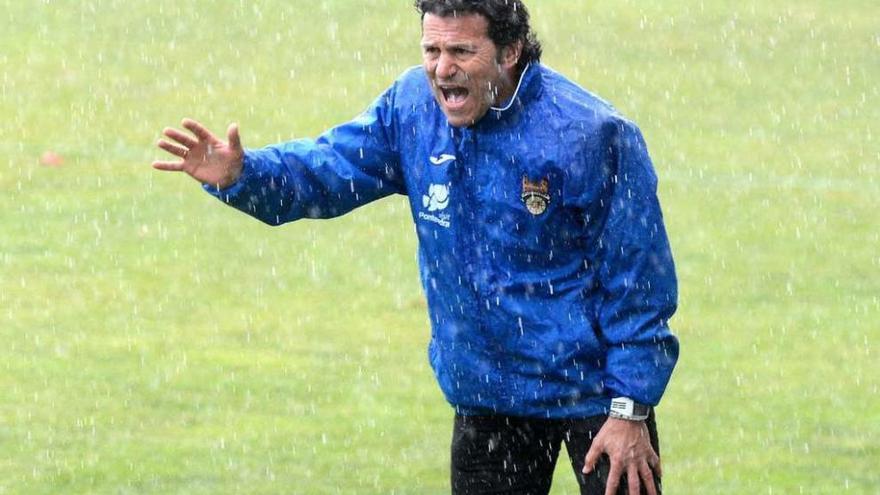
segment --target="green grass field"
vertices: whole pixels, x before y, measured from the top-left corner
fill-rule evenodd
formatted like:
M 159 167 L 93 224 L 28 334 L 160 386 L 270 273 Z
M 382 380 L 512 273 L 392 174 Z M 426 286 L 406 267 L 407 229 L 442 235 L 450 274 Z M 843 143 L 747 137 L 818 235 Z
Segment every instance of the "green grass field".
M 388 198 L 340 219 L 269 228 L 215 201 L 185 176 L 155 172 L 149 167 L 161 129 L 188 115 L 221 132 L 230 121 L 239 122 L 246 147 L 311 135 L 357 114 L 406 67 L 419 63 L 419 24 L 408 0 L 391 2 L 271 0 L 244 2 L 106 0 L 95 2 L 0 0 L 0 386 L 0 494 L 149 493 L 447 494 L 451 417 L 426 361 L 428 323 L 417 276 L 413 227 L 404 198 Z M 587 2 L 532 0 L 534 26 L 545 44 L 545 62 L 607 99 L 641 125 L 654 158 L 680 282 L 680 309 L 672 323 L 683 344 L 681 360 L 659 411 L 667 494 L 880 494 L 880 182 L 880 31 L 875 0 L 724 1 L 638 0 Z M 560 462 L 553 494 L 577 492 L 568 466 Z M 64 157 L 62 166 L 39 165 L 47 150 Z

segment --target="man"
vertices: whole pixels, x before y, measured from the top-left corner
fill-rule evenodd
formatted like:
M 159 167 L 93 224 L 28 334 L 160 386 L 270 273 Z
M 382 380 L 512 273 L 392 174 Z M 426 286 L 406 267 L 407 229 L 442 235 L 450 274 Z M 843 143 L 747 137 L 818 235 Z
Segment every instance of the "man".
M 186 172 L 221 200 L 273 226 L 303 218 L 331 218 L 393 193 L 408 195 L 419 240 L 419 266 L 431 316 L 430 360 L 443 393 L 456 410 L 451 455 L 453 493 L 548 493 L 561 442 L 565 442 L 583 494 L 659 493 L 660 465 L 653 411 L 667 384 L 678 355 L 678 344 L 667 325 L 677 299 L 673 264 L 656 195 L 656 178 L 640 132 L 608 105 L 540 63 L 541 48 L 530 29 L 528 12 L 520 0 L 420 0 L 415 3 L 422 17 L 423 70 L 408 70 L 357 119 L 329 130 L 315 140 L 301 139 L 256 150 L 243 150 L 236 125 L 229 126 L 225 143 L 194 120 L 182 122 L 195 136 L 170 128 L 158 146 L 183 160 L 154 162 L 155 169 Z

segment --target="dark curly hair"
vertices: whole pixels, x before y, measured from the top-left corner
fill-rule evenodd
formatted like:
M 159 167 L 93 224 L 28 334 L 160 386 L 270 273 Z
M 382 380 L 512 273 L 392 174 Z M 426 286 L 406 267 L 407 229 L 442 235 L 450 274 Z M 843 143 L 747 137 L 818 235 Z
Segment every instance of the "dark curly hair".
M 531 29 L 529 23 L 529 12 L 521 0 L 417 0 L 413 3 L 423 19 L 425 15 L 429 13 L 443 17 L 461 14 L 479 14 L 488 20 L 488 37 L 499 47 L 509 46 L 518 41 L 522 41 L 522 51 L 517 64 L 517 70 L 522 71 L 530 62 L 539 62 L 542 52 L 542 47 L 535 34 Z

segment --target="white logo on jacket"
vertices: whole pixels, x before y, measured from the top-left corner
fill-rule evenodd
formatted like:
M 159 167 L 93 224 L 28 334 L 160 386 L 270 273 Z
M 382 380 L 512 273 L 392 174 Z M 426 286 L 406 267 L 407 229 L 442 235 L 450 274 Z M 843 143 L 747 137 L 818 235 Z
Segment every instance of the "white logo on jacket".
M 446 162 L 451 161 L 456 159 L 455 155 L 446 154 L 442 154 L 438 157 L 430 156 L 429 159 L 432 164 L 436 165 L 440 165 Z
M 445 209 L 449 203 L 449 188 L 447 185 L 439 184 L 431 184 L 429 187 L 428 194 L 423 196 L 423 206 L 431 212 Z
M 449 186 L 444 184 L 430 184 L 427 195 L 423 195 L 422 202 L 424 208 L 431 212 L 438 212 L 435 214 L 431 214 L 423 212 L 418 213 L 419 218 L 439 225 L 448 229 L 451 225 L 450 219 L 451 215 L 447 213 L 438 213 L 449 206 L 450 198 Z

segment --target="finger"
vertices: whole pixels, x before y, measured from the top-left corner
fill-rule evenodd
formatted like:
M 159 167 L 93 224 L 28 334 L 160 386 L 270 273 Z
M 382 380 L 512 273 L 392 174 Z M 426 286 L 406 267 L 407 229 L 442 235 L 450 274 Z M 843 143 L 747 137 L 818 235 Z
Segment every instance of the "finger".
M 189 148 L 195 147 L 199 142 L 191 136 L 176 129 L 172 128 L 166 128 L 162 131 L 164 135 L 176 141 L 186 147 Z
M 640 480 L 637 466 L 630 464 L 627 469 L 627 479 L 628 489 L 629 495 L 639 495 L 640 489 Z
M 154 161 L 152 164 L 153 168 L 164 171 L 171 171 L 178 172 L 184 170 L 182 162 L 160 161 Z
M 157 143 L 158 147 L 166 151 L 171 154 L 185 159 L 187 154 L 189 150 L 186 148 L 160 139 Z
M 660 477 L 662 476 L 661 459 L 655 454 L 651 454 L 648 458 L 647 462 L 650 467 L 657 476 Z
M 597 462 L 601 454 L 601 450 L 595 441 L 591 446 L 585 457 L 584 468 L 583 466 L 582 473 L 584 474 L 588 474 L 594 469 Z
M 214 142 L 217 141 L 216 137 L 206 128 L 198 122 L 187 118 L 182 120 L 182 124 L 184 127 L 192 132 L 202 141 Z
M 613 461 L 612 462 L 611 466 L 606 484 L 606 488 L 605 495 L 614 495 L 618 489 L 620 478 L 622 474 L 620 464 Z
M 657 495 L 656 488 L 654 481 L 653 473 L 651 469 L 647 463 L 642 463 L 639 470 L 639 474 L 643 482 L 646 489 L 648 495 Z
M 237 124 L 233 123 L 228 127 L 227 134 L 228 142 L 231 149 L 237 150 L 241 150 L 242 148 L 239 131 L 239 128 Z

